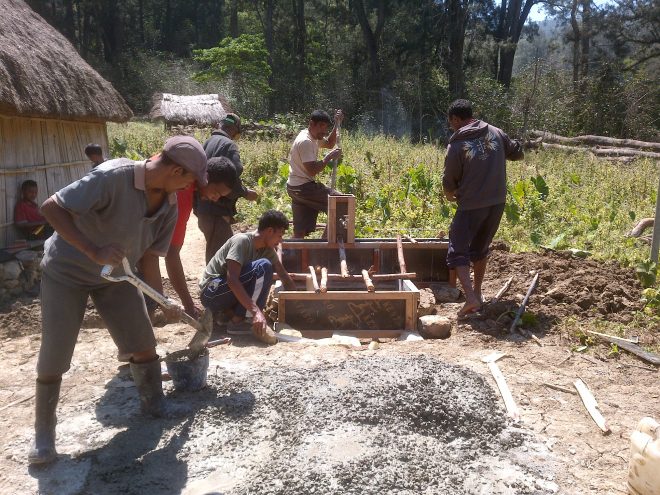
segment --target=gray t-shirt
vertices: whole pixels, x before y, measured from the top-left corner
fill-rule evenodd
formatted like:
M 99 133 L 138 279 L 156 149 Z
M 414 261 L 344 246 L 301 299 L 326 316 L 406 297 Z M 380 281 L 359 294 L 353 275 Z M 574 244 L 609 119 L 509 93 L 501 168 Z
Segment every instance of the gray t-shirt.
M 167 253 L 177 217 L 176 195 L 171 193 L 156 213 L 147 218 L 146 175 L 145 162 L 137 162 L 127 159 L 115 159 L 98 166 L 84 177 L 63 188 L 54 195 L 57 203 L 71 213 L 77 228 L 99 247 L 114 243 L 123 246 L 132 268 L 148 249 L 163 257 Z M 109 283 L 100 276 L 102 267 L 94 262 L 76 248 L 66 242 L 57 232 L 46 241 L 42 267 L 47 274 L 64 284 L 91 287 Z
M 227 261 L 232 260 L 238 262 L 242 267 L 246 264 L 259 259 L 265 258 L 275 264 L 277 259 L 277 255 L 274 249 L 269 247 L 265 247 L 257 250 L 254 249 L 254 244 L 255 232 L 249 233 L 240 233 L 233 236 L 221 247 L 210 261 L 205 269 L 200 284 L 200 288 L 204 289 L 207 284 L 212 280 L 216 278 L 225 278 L 227 274 Z

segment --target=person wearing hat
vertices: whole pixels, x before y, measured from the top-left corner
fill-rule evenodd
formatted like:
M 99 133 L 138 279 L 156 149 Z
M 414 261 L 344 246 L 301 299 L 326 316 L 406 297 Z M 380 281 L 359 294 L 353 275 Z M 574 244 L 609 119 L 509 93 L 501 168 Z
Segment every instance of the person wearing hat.
M 152 277 L 158 266 L 158 257 L 167 253 L 177 217 L 176 192 L 196 181 L 204 187 L 207 183 L 207 159 L 201 144 L 191 137 L 177 136 L 167 140 L 161 153 L 155 159 L 138 162 L 125 158 L 108 161 L 98 166 L 84 177 L 61 189 L 43 203 L 41 212 L 56 232 L 45 243 L 41 289 L 42 335 L 37 367 L 35 407 L 35 442 L 27 458 L 31 464 L 46 464 L 56 459 L 55 440 L 56 412 L 62 376 L 69 368 L 88 300 L 90 296 L 120 352 L 131 353 L 130 367 L 140 400 L 142 412 L 155 417 L 179 416 L 187 412 L 180 406 L 167 402 L 162 391 L 160 362 L 155 348 L 156 341 L 142 294 L 131 284 L 109 282 L 100 276 L 103 265 L 119 265 L 125 256 L 133 268 L 142 257 L 142 268 L 146 279 Z
M 227 157 L 234 165 L 238 179 L 230 194 L 215 201 L 200 201 L 197 194 L 195 204 L 195 212 L 198 218 L 198 225 L 205 237 L 206 242 L 205 259 L 207 263 L 233 234 L 231 226 L 237 213 L 236 206 L 238 198 L 244 198 L 250 201 L 255 201 L 258 196 L 256 192 L 245 187 L 240 179 L 243 169 L 238 147 L 235 142 L 240 137 L 241 129 L 241 120 L 237 114 L 229 113 L 221 119 L 211 136 L 204 144 L 204 148 L 207 158 L 220 157 Z

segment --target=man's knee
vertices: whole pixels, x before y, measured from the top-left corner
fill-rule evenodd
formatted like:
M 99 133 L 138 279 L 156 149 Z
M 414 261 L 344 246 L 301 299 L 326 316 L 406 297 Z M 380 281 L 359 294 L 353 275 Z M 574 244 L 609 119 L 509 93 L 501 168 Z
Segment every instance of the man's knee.
M 260 258 L 254 262 L 255 264 L 255 268 L 260 269 L 263 274 L 264 278 L 272 278 L 273 272 L 273 266 L 270 260 L 264 258 Z

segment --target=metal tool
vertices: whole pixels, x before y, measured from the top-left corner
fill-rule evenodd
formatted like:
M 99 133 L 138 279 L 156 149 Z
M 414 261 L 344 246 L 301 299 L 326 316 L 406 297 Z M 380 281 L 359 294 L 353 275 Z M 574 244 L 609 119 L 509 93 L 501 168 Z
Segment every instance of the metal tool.
M 102 268 L 101 277 L 112 282 L 127 282 L 134 286 L 165 308 L 170 309 L 180 309 L 180 321 L 189 325 L 198 330 L 188 345 L 189 349 L 194 352 L 201 352 L 206 345 L 211 335 L 213 328 L 213 316 L 209 308 L 205 310 L 200 320 L 197 320 L 185 312 L 178 303 L 155 290 L 133 273 L 128 260 L 124 257 L 122 264 L 124 275 L 118 276 L 110 275 L 115 268 L 111 265 L 106 265 Z

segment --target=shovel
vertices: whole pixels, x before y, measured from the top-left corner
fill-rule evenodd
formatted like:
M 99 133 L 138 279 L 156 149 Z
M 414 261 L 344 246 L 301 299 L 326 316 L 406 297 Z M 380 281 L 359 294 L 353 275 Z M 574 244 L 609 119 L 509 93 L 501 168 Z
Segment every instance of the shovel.
M 202 352 L 208 342 L 213 329 L 213 316 L 211 311 L 207 307 L 199 321 L 182 310 L 181 306 L 171 299 L 158 292 L 134 274 L 127 259 L 123 258 L 122 264 L 125 275 L 121 276 L 112 276 L 111 274 L 114 268 L 112 265 L 105 265 L 101 272 L 101 277 L 112 282 L 127 282 L 139 289 L 144 294 L 150 297 L 162 306 L 169 309 L 176 308 L 180 309 L 180 321 L 189 325 L 196 329 L 197 331 L 188 345 L 191 355 L 195 355 Z

